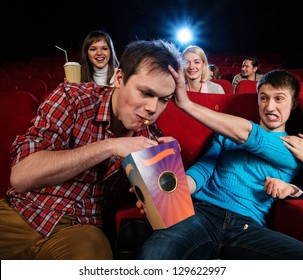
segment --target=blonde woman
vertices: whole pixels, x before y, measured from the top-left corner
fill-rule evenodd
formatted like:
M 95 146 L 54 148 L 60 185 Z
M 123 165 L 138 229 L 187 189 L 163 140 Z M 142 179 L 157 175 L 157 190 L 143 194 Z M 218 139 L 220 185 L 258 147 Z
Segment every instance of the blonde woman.
M 186 82 L 187 91 L 192 91 L 204 93 L 214 93 L 223 94 L 225 93 L 221 85 L 214 83 L 209 80 L 209 71 L 207 58 L 205 52 L 200 47 L 196 46 L 188 46 L 182 53 L 182 57 L 185 63 L 184 70 Z

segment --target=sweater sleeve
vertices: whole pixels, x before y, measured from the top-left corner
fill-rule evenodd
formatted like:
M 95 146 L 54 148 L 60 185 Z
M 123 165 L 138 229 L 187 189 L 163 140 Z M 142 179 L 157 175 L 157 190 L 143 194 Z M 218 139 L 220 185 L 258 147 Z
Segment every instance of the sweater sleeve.
M 252 122 L 252 129 L 250 134 L 248 138 L 245 143 L 241 144 L 243 148 L 252 153 L 264 159 L 281 169 L 292 170 L 297 169 L 300 165 L 302 168 L 303 164 L 299 160 L 295 158 L 291 152 L 287 149 L 283 143 L 283 140 L 279 137 L 287 135 L 286 132 L 271 132 L 267 131 L 259 125 Z

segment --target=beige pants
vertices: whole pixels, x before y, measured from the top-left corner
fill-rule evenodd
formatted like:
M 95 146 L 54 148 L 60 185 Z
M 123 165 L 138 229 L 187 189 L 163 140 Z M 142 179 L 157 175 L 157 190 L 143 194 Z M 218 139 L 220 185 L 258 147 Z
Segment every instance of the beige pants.
M 98 228 L 92 225 L 71 225 L 72 217 L 64 216 L 58 223 L 49 237 L 44 238 L 31 227 L 27 223 L 5 200 L 0 200 L 0 259 L 4 260 L 11 259 L 60 260 L 91 260 L 112 259 L 112 251 L 108 240 L 102 231 Z

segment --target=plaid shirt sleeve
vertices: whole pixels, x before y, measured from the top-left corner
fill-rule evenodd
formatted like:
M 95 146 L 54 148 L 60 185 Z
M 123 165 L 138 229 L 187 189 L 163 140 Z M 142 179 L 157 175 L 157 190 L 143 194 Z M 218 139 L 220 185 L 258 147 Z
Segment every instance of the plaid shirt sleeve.
M 18 135 L 10 148 L 11 157 L 14 164 L 31 154 L 41 150 L 60 150 L 69 148 L 70 136 L 70 132 L 73 127 L 74 113 L 77 102 L 76 98 L 66 98 L 66 88 L 62 83 L 55 91 L 51 98 L 48 99 L 47 102 L 41 104 L 38 109 L 36 117 L 32 121 L 32 125 L 24 135 Z

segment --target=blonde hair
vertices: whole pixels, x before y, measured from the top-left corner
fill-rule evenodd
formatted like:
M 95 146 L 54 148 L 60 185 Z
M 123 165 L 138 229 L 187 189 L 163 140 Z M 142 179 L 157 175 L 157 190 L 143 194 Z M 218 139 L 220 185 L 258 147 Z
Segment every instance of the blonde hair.
M 184 61 L 185 59 L 185 55 L 188 53 L 194 53 L 198 55 L 203 62 L 203 66 L 202 71 L 201 78 L 200 82 L 207 82 L 205 81 L 209 80 L 209 75 L 208 62 L 207 57 L 203 49 L 197 46 L 193 45 L 186 47 L 182 53 L 182 57 Z

